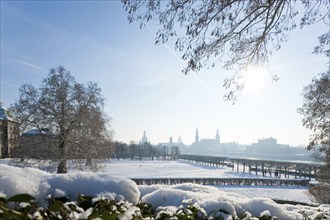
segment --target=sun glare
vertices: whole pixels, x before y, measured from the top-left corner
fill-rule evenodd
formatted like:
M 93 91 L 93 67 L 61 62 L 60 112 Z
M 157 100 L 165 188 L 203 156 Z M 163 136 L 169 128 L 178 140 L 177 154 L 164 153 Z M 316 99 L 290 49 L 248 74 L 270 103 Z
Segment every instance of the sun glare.
M 268 80 L 267 79 L 269 75 L 266 69 L 264 68 L 259 67 L 255 68 L 250 68 L 246 70 L 243 74 L 242 78 L 242 82 L 244 85 L 245 90 L 250 91 L 259 91 L 264 88 Z

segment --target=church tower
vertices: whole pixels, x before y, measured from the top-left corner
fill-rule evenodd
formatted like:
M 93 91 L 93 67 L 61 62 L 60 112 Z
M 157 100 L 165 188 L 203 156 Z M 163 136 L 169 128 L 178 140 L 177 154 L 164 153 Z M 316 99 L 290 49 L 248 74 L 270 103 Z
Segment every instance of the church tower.
M 182 140 L 180 135 L 178 138 L 178 143 L 181 144 L 182 144 Z
M 148 139 L 146 135 L 146 133 L 144 130 L 143 136 L 141 142 L 142 144 L 147 143 L 148 143 Z
M 220 143 L 220 139 L 219 130 L 218 128 L 216 134 L 215 139 L 217 143 Z
M 199 143 L 199 135 L 198 128 L 196 128 L 195 139 L 195 143 Z

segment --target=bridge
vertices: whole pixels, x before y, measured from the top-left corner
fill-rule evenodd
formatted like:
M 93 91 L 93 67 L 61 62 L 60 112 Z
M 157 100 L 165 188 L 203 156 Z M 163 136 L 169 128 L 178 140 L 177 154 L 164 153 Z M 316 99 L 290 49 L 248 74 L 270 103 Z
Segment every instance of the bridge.
M 283 161 L 261 160 L 249 159 L 235 158 L 223 157 L 211 156 L 189 155 L 184 154 L 179 156 L 180 159 L 191 161 L 192 163 L 196 163 L 216 167 L 222 167 L 226 166 L 232 168 L 233 171 L 254 173 L 257 175 L 261 174 L 263 177 L 270 176 L 268 177 L 287 178 L 291 177 L 298 178 L 306 178 L 309 180 L 316 179 L 317 173 L 321 166 L 320 164 L 310 163 L 289 162 Z

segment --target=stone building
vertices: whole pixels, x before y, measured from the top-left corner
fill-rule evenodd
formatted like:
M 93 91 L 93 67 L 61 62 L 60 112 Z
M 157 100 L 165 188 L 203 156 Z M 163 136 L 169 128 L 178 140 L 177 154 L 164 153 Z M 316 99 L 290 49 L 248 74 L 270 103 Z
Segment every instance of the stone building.
M 1 102 L 0 103 L 0 158 L 6 158 L 11 156 L 11 151 L 16 144 L 18 144 L 19 132 L 19 123 L 14 121 L 9 112 L 5 107 L 4 108 Z

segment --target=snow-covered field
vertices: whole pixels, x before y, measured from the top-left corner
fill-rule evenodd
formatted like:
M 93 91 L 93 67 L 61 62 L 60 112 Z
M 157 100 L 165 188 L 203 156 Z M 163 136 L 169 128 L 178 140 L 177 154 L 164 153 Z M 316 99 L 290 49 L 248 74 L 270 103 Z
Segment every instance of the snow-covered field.
M 204 165 L 193 163 L 183 160 L 174 161 L 170 161 L 154 160 L 155 161 L 123 160 L 118 161 L 113 159 L 111 162 L 105 163 L 104 162 L 103 171 L 109 174 L 126 178 L 145 178 L 176 177 L 184 178 L 205 177 L 205 178 L 210 177 L 228 178 L 239 177 L 245 178 L 248 177 L 260 177 L 253 174 L 234 172 L 231 168 L 225 167 L 212 167 Z
M 136 161 L 124 160 L 118 161 L 114 160 L 109 163 L 104 163 L 103 172 L 122 178 L 150 178 L 171 177 L 190 178 L 197 177 L 231 178 L 264 178 L 258 175 L 240 172 L 232 171 L 232 169 L 227 167 L 213 167 L 197 164 L 182 160 L 174 161 Z M 252 187 L 222 186 L 221 190 L 228 192 L 235 192 L 252 198 L 257 197 L 265 197 L 275 199 L 304 202 L 308 203 L 312 202 L 307 193 L 307 187 Z
M 206 178 L 210 177 L 219 178 L 264 178 L 260 175 L 258 175 L 240 172 L 232 171 L 232 169 L 227 167 L 213 167 L 189 162 L 184 160 L 172 161 L 167 161 L 157 160 L 151 161 L 141 160 L 143 161 L 135 160 L 134 161 L 128 160 L 112 160 L 110 161 L 106 161 L 98 173 L 106 174 L 114 177 L 123 179 L 132 178 L 165 178 L 169 177 L 188 178 Z M 236 186 L 221 186 L 220 189 L 227 192 L 235 192 L 251 198 L 258 197 L 264 197 L 268 198 L 302 202 L 308 203 L 312 202 L 307 193 L 307 187 L 254 187 L 248 186 L 244 187 Z M 7 160 L 2 160 L 2 163 L 6 164 L 11 163 Z M 71 172 L 78 172 L 78 170 L 71 168 Z
M 12 166 L 7 160 L 0 160 L 0 192 L 9 197 L 19 193 L 28 193 L 34 196 L 41 203 L 45 203 L 45 199 L 49 194 L 57 196 L 65 195 L 73 199 L 77 198 L 78 193 L 93 196 L 104 194 L 119 198 L 123 197 L 127 200 L 135 204 L 140 200 L 151 204 L 155 207 L 167 207 L 178 206 L 189 203 L 197 203 L 207 211 L 222 208 L 233 214 L 238 214 L 243 211 L 247 211 L 256 216 L 266 210 L 280 219 L 302 219 L 302 215 L 298 213 L 303 209 L 313 214 L 317 209 L 330 211 L 330 205 L 322 205 L 317 208 L 312 208 L 308 207 L 277 204 L 269 198 L 307 202 L 311 202 L 306 193 L 308 188 L 298 187 L 275 188 L 273 187 L 236 187 L 232 186 L 220 187 L 203 186 L 192 184 L 183 184 L 171 186 L 156 185 L 150 186 L 138 186 L 127 178 L 177 177 L 257 177 L 254 175 L 245 173 L 239 173 L 225 167 L 216 168 L 190 163 L 186 161 L 118 161 L 114 160 L 104 163 L 103 169 L 95 173 L 71 169 L 68 174 L 58 174 L 50 173 L 34 168 L 20 168 Z

